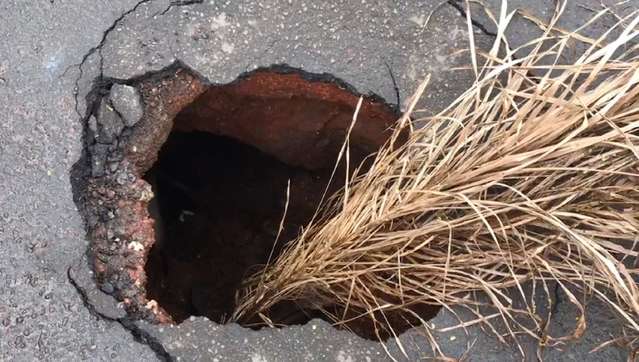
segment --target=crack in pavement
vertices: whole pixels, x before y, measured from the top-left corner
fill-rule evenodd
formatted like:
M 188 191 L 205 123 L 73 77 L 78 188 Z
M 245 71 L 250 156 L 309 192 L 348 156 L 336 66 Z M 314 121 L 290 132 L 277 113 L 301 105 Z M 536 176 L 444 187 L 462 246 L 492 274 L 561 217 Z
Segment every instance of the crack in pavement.
M 155 352 L 157 357 L 162 361 L 175 361 L 176 359 L 167 351 L 159 340 L 153 336 L 148 332 L 139 327 L 131 320 L 127 318 L 123 318 L 116 321 L 121 325 L 133 335 L 134 339 L 141 343 L 146 344 L 151 350 Z
M 90 56 L 94 54 L 97 50 L 100 57 L 100 74 L 98 78 L 102 79 L 103 73 L 103 59 L 101 50 L 105 43 L 108 36 L 126 16 L 136 11 L 140 6 L 154 0 L 140 0 L 137 4 L 130 9 L 124 12 L 117 18 L 114 21 L 103 33 L 100 42 L 94 47 L 90 48 L 88 52 L 84 54 L 80 63 L 72 64 L 63 72 L 62 76 L 66 75 L 67 71 L 71 68 L 78 67 L 79 71 L 79 76 L 75 79 L 73 92 L 75 103 L 75 110 L 78 116 L 82 118 L 78 108 L 79 106 L 78 100 L 79 90 L 79 83 L 83 76 L 84 72 L 84 65 Z
M 399 111 L 401 110 L 400 93 L 393 71 L 391 67 L 388 62 L 388 61 L 384 60 L 384 63 L 387 69 L 392 82 L 393 87 L 396 97 L 396 110 Z
M 67 278 L 71 284 L 78 292 L 83 303 L 91 315 L 113 322 L 117 322 L 118 320 L 117 318 L 115 319 L 100 313 L 92 303 L 90 303 L 89 298 L 85 289 L 73 278 L 72 273 L 73 266 L 69 266 L 67 270 Z
M 456 9 L 463 18 L 466 19 L 467 13 L 462 4 L 461 5 L 462 0 L 448 0 L 446 3 Z M 476 28 L 486 35 L 493 37 L 497 37 L 497 34 L 488 30 L 484 25 L 479 22 L 475 20 L 471 18 L 471 24 Z
M 97 289 L 97 285 L 94 283 L 91 285 L 82 285 L 82 281 L 73 275 L 83 270 L 73 272 L 75 264 L 67 268 L 67 277 L 69 281 L 78 293 L 83 304 L 87 309 L 91 315 L 105 320 L 111 322 L 117 322 L 125 329 L 130 332 L 137 342 L 147 345 L 156 355 L 161 361 L 171 361 L 175 360 L 157 339 L 137 326 L 134 321 L 127 317 L 119 318 L 115 318 L 100 312 L 96 306 L 92 303 L 88 294 L 90 292 L 85 288 L 93 288 Z M 77 263 L 87 263 L 86 259 L 81 259 Z
M 155 14 L 154 16 L 159 14 L 160 15 L 165 15 L 171 8 L 175 7 L 188 6 L 188 5 L 201 4 L 205 1 L 203 0 L 175 0 L 170 2 L 166 9 L 161 12 Z

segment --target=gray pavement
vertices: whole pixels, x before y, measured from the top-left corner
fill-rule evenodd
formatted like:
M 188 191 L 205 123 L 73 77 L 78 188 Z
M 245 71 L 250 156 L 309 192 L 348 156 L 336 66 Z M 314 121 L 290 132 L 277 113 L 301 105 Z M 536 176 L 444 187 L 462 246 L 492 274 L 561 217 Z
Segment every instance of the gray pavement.
M 67 269 L 72 261 L 80 257 L 86 248 L 83 227 L 72 198 L 69 171 L 81 152 L 81 125 L 76 111 L 73 93 L 76 70 L 72 65 L 79 62 L 87 50 L 99 42 L 105 29 L 125 11 L 134 5 L 133 1 L 109 1 L 87 3 L 56 1 L 1 1 L 0 7 L 0 200 L 0 360 L 119 360 L 152 359 L 157 356 L 147 345 L 136 342 L 131 334 L 118 323 L 109 322 L 91 314 L 67 279 Z
M 93 290 L 90 278 L 75 278 L 79 290 L 69 280 L 67 271 L 85 273 L 81 259 L 87 245 L 82 222 L 74 204 L 69 172 L 81 154 L 85 97 L 98 77 L 121 81 L 141 77 L 179 61 L 213 83 L 225 83 L 257 67 L 283 63 L 315 73 L 329 73 L 353 85 L 359 92 L 379 94 L 392 104 L 398 102 L 391 71 L 397 83 L 400 107 L 427 73 L 433 73 L 432 85 L 420 106 L 430 113 L 442 108 L 471 82 L 467 73 L 450 71 L 451 66 L 465 64 L 466 59 L 451 53 L 466 46 L 466 22 L 456 7 L 436 1 L 247 1 L 186 1 L 64 0 L 4 1 L 0 2 L 0 229 L 0 360 L 144 360 L 167 359 L 196 360 L 308 360 L 367 361 L 388 359 L 381 345 L 334 329 L 321 320 L 280 330 L 250 331 L 236 325 L 218 326 L 203 318 L 193 318 L 177 326 L 158 326 L 126 320 L 113 302 Z M 595 303 L 584 341 L 544 353 L 547 360 L 625 360 L 627 353 L 615 346 L 592 355 L 588 351 L 610 337 L 620 326 Z M 450 357 L 461 357 L 469 344 L 471 360 L 521 360 L 512 345 L 499 343 L 476 328 L 467 332 L 456 330 L 436 336 Z M 400 337 L 411 360 L 433 355 L 415 330 Z M 560 332 L 574 323 L 574 312 L 567 303 L 559 303 L 560 316 L 551 328 Z M 486 46 L 491 41 L 489 20 L 478 15 L 474 32 L 480 46 Z M 572 2 L 565 25 L 569 28 L 586 17 L 589 11 Z M 553 1 L 512 2 L 529 8 L 546 17 Z M 527 25 L 516 26 L 511 35 L 523 41 L 535 32 Z M 451 314 L 443 311 L 432 323 L 443 326 L 455 323 Z M 394 341 L 387 344 L 393 356 L 403 359 Z M 536 349 L 528 343 L 527 359 L 535 359 Z M 582 1 L 591 8 L 599 7 L 599 1 Z M 429 24 L 424 23 L 433 10 Z

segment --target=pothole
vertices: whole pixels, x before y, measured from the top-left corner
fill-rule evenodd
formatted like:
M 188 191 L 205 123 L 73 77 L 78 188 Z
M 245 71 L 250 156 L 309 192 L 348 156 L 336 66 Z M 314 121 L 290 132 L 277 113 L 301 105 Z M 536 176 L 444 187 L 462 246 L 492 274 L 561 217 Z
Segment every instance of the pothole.
M 344 83 L 329 76 L 310 74 L 288 68 L 262 70 L 250 73 L 227 85 L 208 85 L 189 71 L 176 67 L 124 86 L 115 84 L 111 89 L 96 88 L 87 129 L 86 162 L 77 164 L 75 171 L 81 181 L 75 183 L 76 201 L 85 219 L 91 244 L 89 252 L 97 282 L 101 289 L 121 300 L 131 318 L 140 318 L 159 323 L 178 323 L 191 316 L 204 316 L 223 324 L 234 309 L 235 294 L 242 280 L 266 263 L 271 253 L 276 257 L 285 243 L 293 239 L 312 217 L 325 190 L 333 192 L 343 185 L 345 169 L 341 166 L 329 186 L 330 175 L 350 124 L 359 96 Z M 386 141 L 397 114 L 380 99 L 366 97 L 350 137 L 350 163 L 360 164 Z M 288 303 L 274 306 L 267 317 L 276 325 L 302 324 L 323 314 Z M 346 326 L 361 336 L 374 339 L 367 321 L 362 318 Z M 397 315 L 396 330 L 401 333 L 416 322 Z M 274 245 L 287 203 L 288 207 L 278 244 Z M 431 318 L 437 309 L 418 311 L 425 320 Z M 257 320 L 244 322 L 256 329 L 265 325 Z

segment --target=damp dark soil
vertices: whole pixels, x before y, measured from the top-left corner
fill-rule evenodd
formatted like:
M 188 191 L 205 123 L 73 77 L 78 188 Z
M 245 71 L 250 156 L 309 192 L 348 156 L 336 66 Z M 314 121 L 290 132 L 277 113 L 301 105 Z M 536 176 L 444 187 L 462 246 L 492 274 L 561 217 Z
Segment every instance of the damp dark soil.
M 145 177 L 153 186 L 157 201 L 150 204 L 150 212 L 156 220 L 156 243 L 150 253 L 146 268 L 148 298 L 156 300 L 178 323 L 192 315 L 205 316 L 217 322 L 224 322 L 233 311 L 235 294 L 242 280 L 267 262 L 276 238 L 289 192 L 287 216 L 284 220 L 280 241 L 285 242 L 295 237 L 302 226 L 310 220 L 330 176 L 326 171 L 310 171 L 300 167 L 289 166 L 253 147 L 226 137 L 196 131 L 192 132 L 173 132 L 161 149 L 158 160 Z M 275 246 L 274 255 L 279 254 L 280 248 Z

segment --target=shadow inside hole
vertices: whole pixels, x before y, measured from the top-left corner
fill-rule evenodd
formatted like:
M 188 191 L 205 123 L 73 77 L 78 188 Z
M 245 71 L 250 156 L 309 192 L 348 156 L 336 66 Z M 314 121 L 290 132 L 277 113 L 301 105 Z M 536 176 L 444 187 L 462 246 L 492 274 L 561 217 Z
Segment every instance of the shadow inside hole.
M 301 227 L 311 219 L 330 175 L 323 171 L 309 171 L 302 168 L 289 166 L 252 147 L 222 136 L 217 136 L 204 132 L 179 132 L 173 131 L 160 152 L 158 160 L 144 178 L 153 186 L 156 197 L 150 204 L 150 211 L 156 222 L 156 243 L 151 251 L 146 265 L 148 299 L 155 299 L 178 323 L 192 315 L 205 316 L 214 321 L 224 323 L 235 307 L 235 294 L 243 279 L 266 263 L 274 243 L 285 206 L 288 179 L 291 183 L 289 207 L 280 239 L 273 256 L 278 255 L 285 242 L 295 237 Z M 304 324 L 311 318 L 321 316 L 316 312 L 303 313 L 292 305 L 287 308 L 279 308 L 282 314 L 278 319 L 287 324 Z

